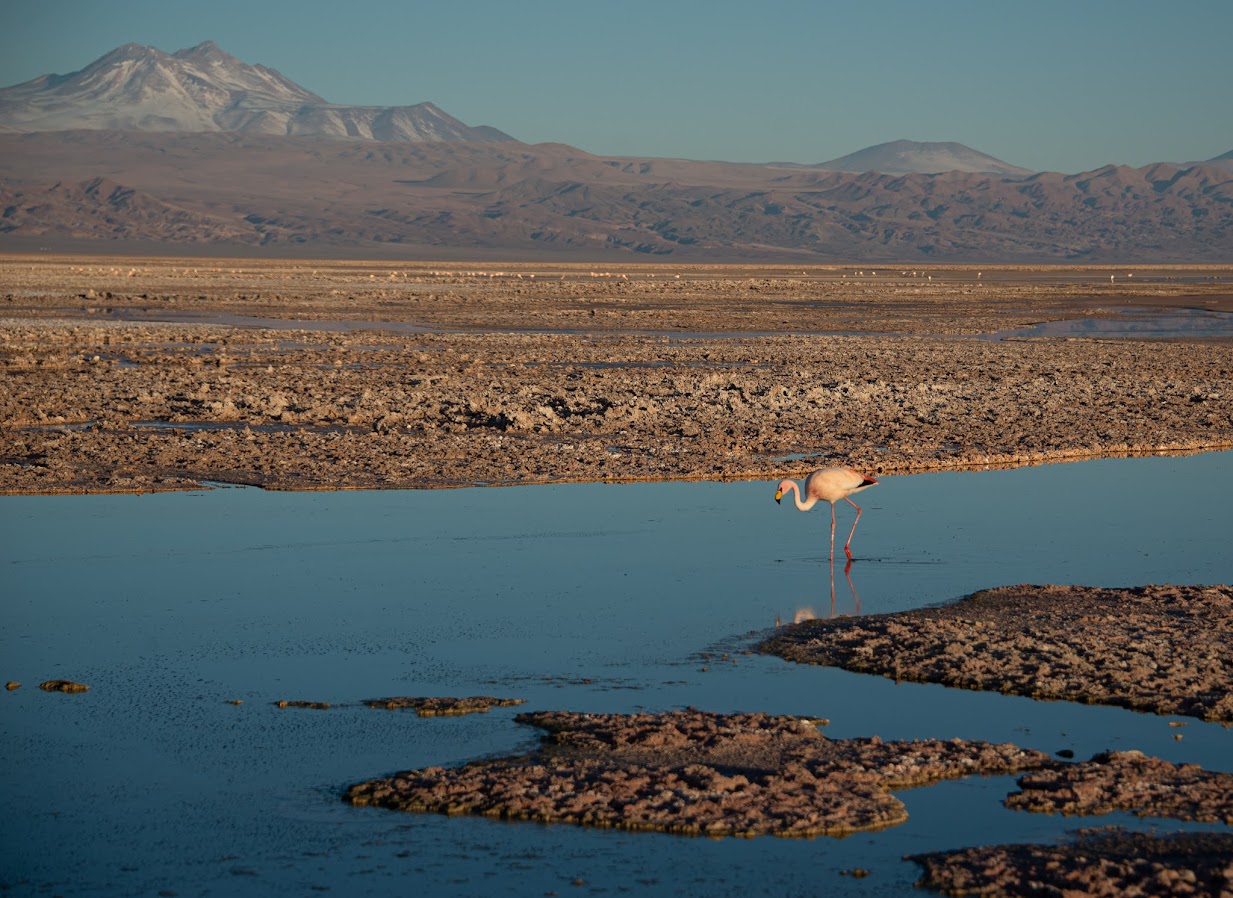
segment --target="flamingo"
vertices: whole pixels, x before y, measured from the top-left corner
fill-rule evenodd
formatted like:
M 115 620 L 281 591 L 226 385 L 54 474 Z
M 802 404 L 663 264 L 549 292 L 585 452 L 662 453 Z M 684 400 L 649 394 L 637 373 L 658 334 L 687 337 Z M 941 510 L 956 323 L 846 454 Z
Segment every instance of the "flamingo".
M 841 499 L 852 505 L 858 512 L 844 549 L 846 556 L 851 559 L 850 543 L 863 510 L 848 497 L 878 483 L 876 479 L 845 467 L 828 467 L 811 472 L 804 482 L 805 498 L 802 502 L 800 486 L 794 480 L 786 479 L 779 483 L 774 497 L 777 504 L 788 491 L 793 492 L 796 508 L 801 511 L 809 511 L 820 499 L 831 504 L 831 530 L 830 559 L 834 560 L 834 539 L 836 526 L 835 503 Z

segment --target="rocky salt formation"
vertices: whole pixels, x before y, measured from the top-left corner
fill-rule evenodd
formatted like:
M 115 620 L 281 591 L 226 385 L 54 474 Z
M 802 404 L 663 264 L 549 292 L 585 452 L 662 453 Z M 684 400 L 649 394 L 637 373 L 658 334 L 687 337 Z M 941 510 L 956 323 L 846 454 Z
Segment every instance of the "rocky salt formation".
M 505 699 L 488 696 L 474 696 L 470 697 L 396 697 L 364 700 L 364 704 L 371 708 L 391 710 L 414 709 L 420 717 L 443 716 L 456 716 L 474 713 L 485 713 L 494 707 L 509 707 L 524 704 L 525 699 Z
M 1233 824 L 1233 774 L 1207 771 L 1194 764 L 1177 765 L 1133 751 L 1103 753 L 1085 762 L 1057 766 L 1026 774 L 1018 780 L 1022 791 L 1009 797 L 1004 804 L 1013 809 L 1070 815 L 1096 815 L 1126 810 L 1142 817 L 1165 817 L 1194 822 Z
M 89 685 L 82 683 L 64 679 L 52 679 L 40 683 L 39 688 L 44 691 L 50 692 L 73 693 L 83 693 L 89 691 Z
M 658 714 L 611 715 L 550 712 L 520 714 L 516 720 L 548 730 L 540 749 L 531 756 L 476 762 L 457 768 L 430 767 L 351 786 L 344 796 L 350 804 L 410 811 L 461 814 L 710 836 L 835 836 L 896 825 L 907 818 L 904 806 L 890 791 L 974 774 L 1009 773 L 1049 765 L 1049 756 L 1007 744 L 930 740 L 885 743 L 878 738 L 831 740 L 819 733 L 817 720 L 762 714 L 714 714 L 689 710 Z
M 1146 833 L 1107 829 L 1080 831 L 1070 843 L 1058 845 L 996 845 L 912 856 L 926 871 L 918 885 L 953 895 L 981 895 L 1154 896 L 1233 896 L 1233 832 Z M 1083 762 L 1054 765 L 1022 774 L 1018 780 L 1021 791 L 1006 798 L 1006 807 L 1034 812 L 1086 816 L 1125 811 L 1141 817 L 1233 825 L 1233 774 L 1207 771 L 1193 764 L 1177 765 L 1133 751 L 1103 753 Z
M 1233 589 L 1229 586 L 1147 586 L 1128 589 L 1022 585 L 981 591 L 951 605 L 882 615 L 799 622 L 785 627 L 757 646 L 760 651 L 798 662 L 828 665 L 892 678 L 1047 699 L 1114 705 L 1155 713 L 1186 715 L 1212 721 L 1233 722 Z
M 851 281 L 838 270 L 717 267 L 641 269 L 597 278 L 578 268 L 442 271 L 424 266 L 377 267 L 370 263 L 247 263 L 244 268 L 207 267 L 199 260 L 163 260 L 122 268 L 42 258 L 0 262 L 0 398 L 0 492 L 183 490 L 209 479 L 282 489 L 395 488 L 538 482 L 784 477 L 836 460 L 879 473 L 1035 463 L 1133 452 L 1188 451 L 1233 446 L 1233 342 L 1227 340 L 971 339 L 1047 320 L 1111 317 L 1107 274 L 1082 284 L 1083 272 L 936 269 L 929 280 L 896 272 Z M 1141 271 L 1116 289 L 1117 306 L 1132 302 L 1224 308 L 1229 288 L 1223 280 L 1177 282 Z
M 925 871 L 917 885 L 951 895 L 1011 896 L 1046 895 L 1101 898 L 1189 896 L 1224 898 L 1233 894 L 1233 833 L 1180 833 L 1164 835 L 1115 830 L 1081 830 L 1069 843 L 1057 845 L 995 845 L 911 856 Z

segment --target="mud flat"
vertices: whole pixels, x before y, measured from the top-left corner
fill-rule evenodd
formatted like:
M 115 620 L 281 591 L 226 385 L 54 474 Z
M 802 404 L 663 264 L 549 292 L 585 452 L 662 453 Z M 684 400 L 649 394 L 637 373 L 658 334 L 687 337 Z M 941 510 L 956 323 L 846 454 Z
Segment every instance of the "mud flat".
M 1227 586 L 1149 586 L 1127 589 L 1022 585 L 981 591 L 951 605 L 855 618 L 804 621 L 786 626 L 758 645 L 760 651 L 798 662 L 829 665 L 893 678 L 1048 699 L 1115 705 L 1161 714 L 1186 715 L 1212 721 L 1233 723 L 1233 588 Z
M 515 719 L 548 730 L 540 749 L 531 756 L 478 762 L 455 768 L 430 767 L 351 786 L 343 799 L 354 805 L 409 811 L 483 815 L 488 817 L 710 836 L 835 836 L 896 825 L 908 818 L 903 804 L 889 791 L 982 773 L 1010 773 L 1049 765 L 1049 756 L 1014 746 L 955 740 L 884 742 L 878 738 L 829 740 L 818 731 L 818 720 L 762 714 L 719 715 L 690 710 L 657 714 L 581 714 L 565 712 L 524 713 Z
M 876 271 L 835 268 L 636 267 L 604 272 L 573 266 L 449 269 L 417 264 L 11 257 L 0 258 L 0 485 L 5 492 L 131 492 L 188 488 L 207 480 L 286 489 L 394 488 L 561 481 L 766 478 L 799 474 L 832 458 L 883 474 L 1233 446 L 1233 341 L 1225 337 L 1148 340 L 1084 338 L 994 339 L 995 335 L 1045 321 L 1116 319 L 1129 308 L 1169 307 L 1223 314 L 1233 293 L 1233 268 L 1120 269 L 1111 285 L 1109 269 L 945 268 Z

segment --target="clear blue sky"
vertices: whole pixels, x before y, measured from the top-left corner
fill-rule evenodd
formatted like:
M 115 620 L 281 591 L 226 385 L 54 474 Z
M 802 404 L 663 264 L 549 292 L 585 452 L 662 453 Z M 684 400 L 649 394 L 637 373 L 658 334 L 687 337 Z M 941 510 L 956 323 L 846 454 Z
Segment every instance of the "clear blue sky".
M 1104 165 L 1205 159 L 1233 149 L 1233 0 L 853 0 L 841 3 L 801 0 L 617 0 L 601 4 L 592 0 L 377 0 L 342 3 L 331 0 L 0 0 L 0 87 L 46 74 L 74 72 L 121 43 L 136 42 L 171 52 L 210 39 L 239 59 L 269 66 L 334 103 L 399 106 L 429 100 L 468 124 L 491 124 L 526 142 L 560 141 L 600 154 L 754 161 L 820 162 L 888 140 L 958 141 L 1007 161 L 1035 169 L 1077 172 Z

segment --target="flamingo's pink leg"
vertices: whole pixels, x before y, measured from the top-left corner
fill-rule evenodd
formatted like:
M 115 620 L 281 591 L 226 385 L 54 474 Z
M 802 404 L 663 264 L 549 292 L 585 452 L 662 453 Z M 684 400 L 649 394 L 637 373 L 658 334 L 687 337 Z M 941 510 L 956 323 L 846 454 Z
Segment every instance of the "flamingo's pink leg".
M 830 551 L 830 558 L 833 563 L 834 557 L 834 541 L 836 526 L 836 520 L 834 504 L 833 501 L 830 505 L 831 509 L 831 528 Z
M 852 559 L 852 554 L 850 550 L 850 543 L 853 536 L 862 513 L 862 509 L 849 498 L 845 497 L 845 500 L 857 510 L 857 515 L 847 541 L 844 547 L 845 553 L 848 559 Z M 832 523 L 832 530 L 834 526 Z M 832 510 L 833 513 L 833 505 Z

